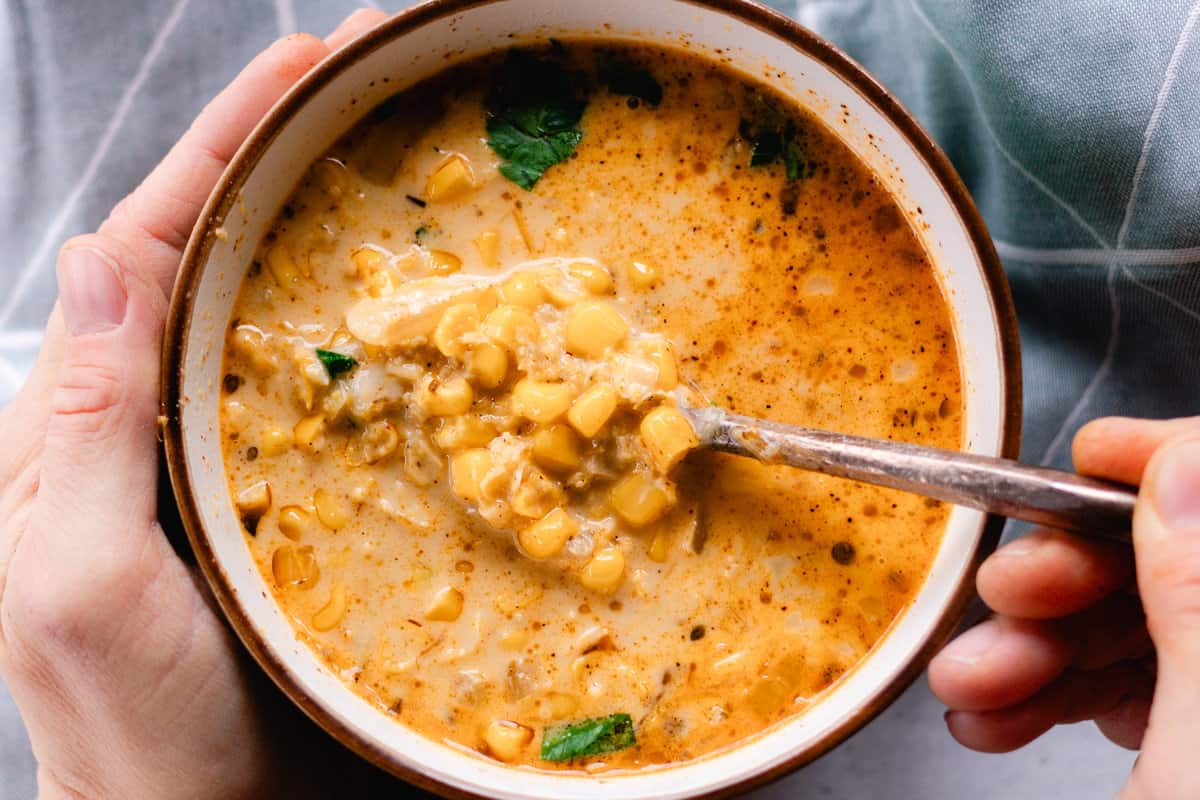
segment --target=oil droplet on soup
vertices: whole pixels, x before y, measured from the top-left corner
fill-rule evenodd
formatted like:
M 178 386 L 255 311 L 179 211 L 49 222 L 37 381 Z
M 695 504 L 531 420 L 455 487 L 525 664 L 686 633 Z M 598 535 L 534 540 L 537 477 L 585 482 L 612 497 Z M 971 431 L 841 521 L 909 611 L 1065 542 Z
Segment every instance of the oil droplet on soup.
M 694 452 L 672 409 L 701 396 L 740 414 L 955 449 L 962 439 L 960 370 L 951 320 L 931 264 L 905 213 L 875 174 L 813 116 L 750 80 L 693 54 L 632 46 L 567 43 L 535 53 L 502 53 L 454 68 L 387 101 L 338 141 L 302 178 L 259 246 L 236 303 L 223 357 L 221 427 L 230 489 L 264 580 L 304 641 L 355 691 L 428 738 L 453 740 L 499 761 L 543 768 L 627 769 L 684 761 L 734 743 L 807 709 L 863 659 L 918 592 L 941 538 L 948 509 L 924 498 L 708 452 Z

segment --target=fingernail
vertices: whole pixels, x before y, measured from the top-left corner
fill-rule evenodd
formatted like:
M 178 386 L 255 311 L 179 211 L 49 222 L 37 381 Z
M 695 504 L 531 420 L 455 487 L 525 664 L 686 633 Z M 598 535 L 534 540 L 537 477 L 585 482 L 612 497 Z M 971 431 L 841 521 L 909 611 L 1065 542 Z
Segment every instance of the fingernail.
M 1200 439 L 1190 439 L 1169 445 L 1161 457 L 1152 484 L 1152 500 L 1163 523 L 1169 528 L 1200 528 Z
M 119 326 L 123 321 L 126 313 L 127 293 L 116 264 L 106 255 L 89 247 L 71 247 L 60 253 L 57 265 L 60 298 L 65 323 L 71 335 L 82 335 L 103 332 Z
M 996 554 L 1004 557 L 1022 557 L 1027 556 L 1038 548 L 1032 540 L 1024 536 L 1020 536 L 1004 545 L 996 551 Z
M 996 642 L 999 634 L 999 628 L 993 621 L 984 621 L 964 633 L 950 643 L 942 652 L 939 657 L 943 659 L 948 659 L 962 664 L 973 665 L 983 658 Z

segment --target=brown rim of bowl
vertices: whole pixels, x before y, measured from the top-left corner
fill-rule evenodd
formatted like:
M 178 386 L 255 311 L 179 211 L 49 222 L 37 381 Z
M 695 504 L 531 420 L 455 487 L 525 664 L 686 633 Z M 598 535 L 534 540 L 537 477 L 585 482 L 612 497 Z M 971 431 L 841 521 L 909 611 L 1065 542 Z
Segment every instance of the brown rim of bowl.
M 333 737 L 366 760 L 411 783 L 451 798 L 480 796 L 442 782 L 403 763 L 373 743 L 359 736 L 299 687 L 284 664 L 266 646 L 240 605 L 222 567 L 216 560 L 202 525 L 186 464 L 179 413 L 185 334 L 190 326 L 194 293 L 218 226 L 233 205 L 236 193 L 286 120 L 344 68 L 398 36 L 423 25 L 487 3 L 493 0 L 431 0 L 395 15 L 335 53 L 305 76 L 271 109 L 238 150 L 205 204 L 182 258 L 165 328 L 161 386 L 162 413 L 166 419 L 164 443 L 171 483 L 189 541 L 204 574 L 230 624 L 249 651 L 280 689 L 305 713 Z M 899 128 L 936 177 L 965 226 L 981 264 L 999 331 L 1004 375 L 1001 455 L 1018 456 L 1021 420 L 1021 370 L 1017 321 L 1008 283 L 986 227 L 967 190 L 947 157 L 907 110 L 888 90 L 841 50 L 782 13 L 746 0 L 681 0 L 689 4 L 718 11 L 772 35 L 821 62 L 849 84 Z M 937 650 L 951 637 L 974 596 L 974 575 L 980 563 L 998 544 L 1005 519 L 994 515 L 987 518 L 970 567 L 962 577 L 937 625 L 927 634 L 915 657 L 852 715 L 803 752 L 786 761 L 701 796 L 726 797 L 766 783 L 807 764 L 838 745 L 884 710 L 917 678 Z

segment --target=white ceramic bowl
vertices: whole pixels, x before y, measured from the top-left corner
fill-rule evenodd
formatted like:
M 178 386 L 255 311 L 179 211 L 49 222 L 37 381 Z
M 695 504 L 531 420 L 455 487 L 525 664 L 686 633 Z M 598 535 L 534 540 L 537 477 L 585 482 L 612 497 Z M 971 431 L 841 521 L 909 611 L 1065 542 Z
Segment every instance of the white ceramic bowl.
M 867 658 L 809 711 L 728 749 L 682 765 L 633 773 L 590 776 L 516 769 L 428 739 L 394 721 L 344 685 L 296 637 L 253 562 L 229 496 L 217 424 L 223 342 L 235 297 L 255 248 L 303 169 L 378 102 L 452 63 L 520 42 L 548 37 L 622 39 L 677 46 L 723 59 L 815 112 L 884 178 L 914 220 L 932 254 L 953 313 L 964 372 L 967 450 L 1015 457 L 1019 433 L 1020 376 L 1016 325 L 1007 285 L 979 215 L 946 158 L 898 102 L 847 57 L 786 17 L 743 0 L 435 0 L 406 11 L 342 49 L 287 93 L 241 148 L 206 207 L 187 249 L 167 326 L 163 395 L 168 459 L 172 481 L 196 556 L 232 625 L 266 671 L 297 704 L 344 744 L 393 773 L 448 795 L 548 798 L 675 798 L 731 793 L 785 773 L 829 750 L 885 707 L 912 681 L 956 625 L 973 592 L 974 570 L 999 537 L 999 521 L 959 507 L 953 510 L 941 548 L 914 602 Z

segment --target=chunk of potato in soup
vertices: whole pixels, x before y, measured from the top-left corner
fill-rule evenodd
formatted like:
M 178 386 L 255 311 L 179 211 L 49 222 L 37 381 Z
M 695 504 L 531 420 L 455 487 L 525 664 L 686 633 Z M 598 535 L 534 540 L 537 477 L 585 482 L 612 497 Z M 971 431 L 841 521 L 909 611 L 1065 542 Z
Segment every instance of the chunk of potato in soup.
M 734 743 L 808 707 L 865 657 L 918 591 L 940 541 L 949 510 L 934 501 L 851 482 L 694 450 L 674 407 L 710 401 L 742 414 L 954 449 L 962 438 L 960 372 L 951 320 L 928 256 L 903 211 L 878 178 L 816 118 L 747 78 L 691 53 L 633 46 L 557 42 L 542 52 L 500 53 L 452 69 L 382 104 L 307 171 L 261 244 L 238 297 L 227 339 L 221 425 L 229 482 L 264 579 L 303 640 L 356 691 L 426 737 L 460 743 L 496 760 L 544 768 L 630 769 L 688 760 Z

